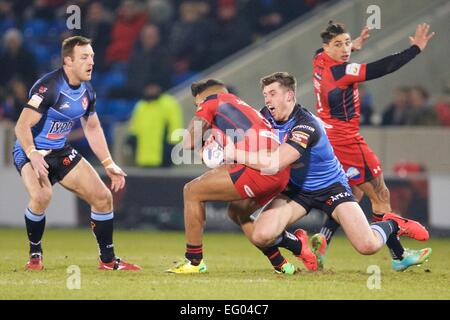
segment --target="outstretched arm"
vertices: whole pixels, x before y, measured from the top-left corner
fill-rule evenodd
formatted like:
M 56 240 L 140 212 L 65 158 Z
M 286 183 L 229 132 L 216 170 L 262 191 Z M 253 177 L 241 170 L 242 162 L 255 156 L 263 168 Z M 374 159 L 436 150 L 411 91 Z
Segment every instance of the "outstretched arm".
M 369 80 L 377 78 L 393 72 L 397 70 L 414 58 L 418 54 L 425 49 L 429 40 L 434 36 L 434 32 L 428 34 L 429 30 L 429 25 L 424 23 L 418 25 L 416 29 L 415 37 L 409 37 L 411 47 L 407 49 L 400 53 L 394 54 L 377 61 L 367 64 L 366 71 L 366 79 L 364 80 Z

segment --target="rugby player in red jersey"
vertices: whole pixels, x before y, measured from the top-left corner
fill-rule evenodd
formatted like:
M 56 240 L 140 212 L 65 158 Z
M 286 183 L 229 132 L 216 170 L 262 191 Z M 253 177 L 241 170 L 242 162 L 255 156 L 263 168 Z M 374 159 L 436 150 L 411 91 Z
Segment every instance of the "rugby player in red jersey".
M 221 201 L 234 202 L 246 201 L 249 206 L 260 207 L 267 203 L 284 189 L 288 182 L 290 170 L 289 166 L 275 174 L 270 175 L 240 164 L 225 164 L 211 170 L 186 184 L 183 191 L 186 246 L 185 259 L 175 266 L 166 271 L 173 273 L 204 273 L 207 268 L 203 260 L 202 238 L 205 219 L 205 209 L 204 202 L 209 201 Z M 254 152 L 270 152 L 279 147 L 278 137 L 271 130 L 271 125 L 257 110 L 227 91 L 226 87 L 221 81 L 213 79 L 193 83 L 191 89 L 197 109 L 183 140 L 183 149 L 201 150 L 208 128 L 219 142 L 225 142 L 227 136 L 235 145 L 236 149 Z M 197 127 L 201 128 L 199 134 L 195 135 Z M 251 230 L 243 230 L 247 234 L 251 234 Z
M 313 60 L 313 81 L 316 99 L 317 114 L 324 123 L 328 137 L 333 147 L 336 156 L 343 166 L 355 197 L 360 201 L 365 193 L 371 201 L 374 221 L 381 221 L 384 215 L 393 215 L 390 203 L 390 195 L 385 183 L 379 159 L 368 146 L 359 131 L 360 111 L 360 104 L 358 90 L 358 83 L 378 78 L 395 71 L 410 61 L 425 49 L 429 40 L 434 36 L 434 32 L 429 33 L 429 25 L 424 23 L 418 25 L 414 36 L 409 37 L 411 46 L 402 52 L 393 54 L 371 63 L 350 63 L 350 57 L 352 51 L 361 49 L 364 42 L 369 36 L 369 29 L 365 27 L 358 38 L 353 41 L 343 25 L 331 22 L 321 34 L 323 46 L 316 54 Z M 416 250 L 403 249 L 396 235 L 392 235 L 387 242 L 393 259 L 392 266 L 394 270 L 403 270 L 412 265 L 420 264 L 428 258 L 431 253 L 431 248 Z M 339 225 L 333 220 L 329 218 L 319 233 L 313 236 L 313 249 L 318 257 L 320 269 L 323 266 L 327 245 Z

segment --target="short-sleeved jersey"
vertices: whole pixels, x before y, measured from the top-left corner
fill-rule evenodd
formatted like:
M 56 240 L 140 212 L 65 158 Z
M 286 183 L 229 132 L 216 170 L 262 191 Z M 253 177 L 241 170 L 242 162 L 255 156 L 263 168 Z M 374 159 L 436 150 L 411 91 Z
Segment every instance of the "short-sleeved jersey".
M 253 152 L 260 150 L 272 150 L 279 145 L 278 137 L 271 132 L 271 125 L 261 114 L 261 113 L 234 95 L 232 94 L 216 94 L 208 97 L 199 105 L 195 115 L 205 120 L 215 129 L 219 131 L 222 135 L 226 135 L 233 140 L 237 149 Z
M 75 87 L 71 86 L 62 68 L 60 68 L 43 76 L 34 84 L 29 93 L 29 101 L 25 107 L 36 111 L 42 114 L 41 120 L 31 129 L 35 145 L 37 149 L 60 149 L 66 144 L 67 137 L 76 121 L 82 117 L 87 117 L 95 113 L 95 102 L 96 98 L 95 93 L 90 82 L 82 82 L 79 86 Z
M 297 189 L 312 191 L 323 189 L 337 182 L 347 185 L 347 178 L 340 163 L 335 156 L 321 121 L 308 110 L 297 104 L 286 122 L 281 123 L 277 123 L 273 118 L 269 110 L 265 106 L 261 111 L 262 115 L 267 118 L 274 128 L 278 132 L 280 141 L 287 143 L 296 149 L 302 155 L 299 159 L 291 165 L 290 177 L 289 184 Z
M 315 55 L 313 62 L 313 82 L 316 99 L 316 104 L 317 114 L 325 124 L 326 131 L 332 144 L 345 144 L 349 138 L 353 138 L 359 136 L 360 107 L 360 103 L 358 89 L 358 83 L 366 80 L 366 64 L 348 63 L 344 63 L 334 60 L 323 51 Z

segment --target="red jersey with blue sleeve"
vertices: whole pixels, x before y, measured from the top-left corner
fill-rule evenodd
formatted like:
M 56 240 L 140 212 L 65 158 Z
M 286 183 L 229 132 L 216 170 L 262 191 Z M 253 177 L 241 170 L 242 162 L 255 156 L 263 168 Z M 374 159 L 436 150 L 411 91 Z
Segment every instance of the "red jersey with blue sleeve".
M 355 63 L 342 62 L 335 60 L 322 50 L 318 51 L 313 60 L 313 84 L 317 102 L 316 104 L 317 114 L 323 122 L 331 143 L 334 145 L 342 145 L 347 144 L 348 140 L 354 138 L 360 138 L 359 128 L 360 114 L 360 103 L 358 91 L 358 83 L 378 78 L 395 71 L 407 63 L 420 53 L 420 48 L 416 45 L 414 45 L 399 53 L 392 54 L 374 62 L 361 64 Z
M 317 55 L 313 61 L 313 83 L 317 102 L 316 104 L 317 114 L 324 123 L 326 131 L 331 143 L 346 143 L 349 138 L 353 138 L 359 135 L 360 105 L 358 90 L 358 82 L 363 82 L 366 78 L 366 64 L 348 63 L 343 63 L 335 60 L 328 56 L 324 51 Z
M 260 150 L 276 148 L 279 144 L 278 138 L 271 130 L 271 125 L 261 114 L 261 113 L 245 102 L 234 95 L 229 94 L 217 94 L 209 96 L 199 105 L 195 115 L 207 121 L 212 127 L 220 132 L 224 140 L 224 135 L 226 135 L 234 141 L 237 149 L 253 152 Z

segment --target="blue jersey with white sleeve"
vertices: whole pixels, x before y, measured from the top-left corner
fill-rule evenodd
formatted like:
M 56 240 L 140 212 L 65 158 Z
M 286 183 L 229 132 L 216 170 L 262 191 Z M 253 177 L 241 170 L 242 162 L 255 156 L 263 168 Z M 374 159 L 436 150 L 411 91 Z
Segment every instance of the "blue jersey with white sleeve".
M 287 143 L 296 149 L 301 154 L 300 158 L 291 165 L 290 178 L 289 185 L 297 189 L 309 191 L 314 191 L 323 189 L 339 182 L 349 189 L 346 175 L 339 161 L 335 156 L 331 145 L 320 120 L 305 108 L 297 104 L 293 110 L 287 121 L 282 123 L 275 121 L 267 107 L 265 107 L 260 111 L 263 115 L 272 125 L 274 129 L 278 130 L 280 142 Z
M 69 84 L 69 81 L 63 69 L 63 67 L 45 75 L 36 82 L 31 89 L 29 95 L 29 100 L 25 108 L 29 108 L 42 114 L 40 121 L 31 129 L 36 149 L 51 149 L 53 150 L 63 148 L 66 143 L 67 137 L 76 121 L 82 117 L 87 117 L 95 113 L 95 103 L 96 97 L 92 86 L 89 81 L 83 82 L 78 86 L 75 87 Z M 20 147 L 19 143 L 17 140 L 15 148 Z

